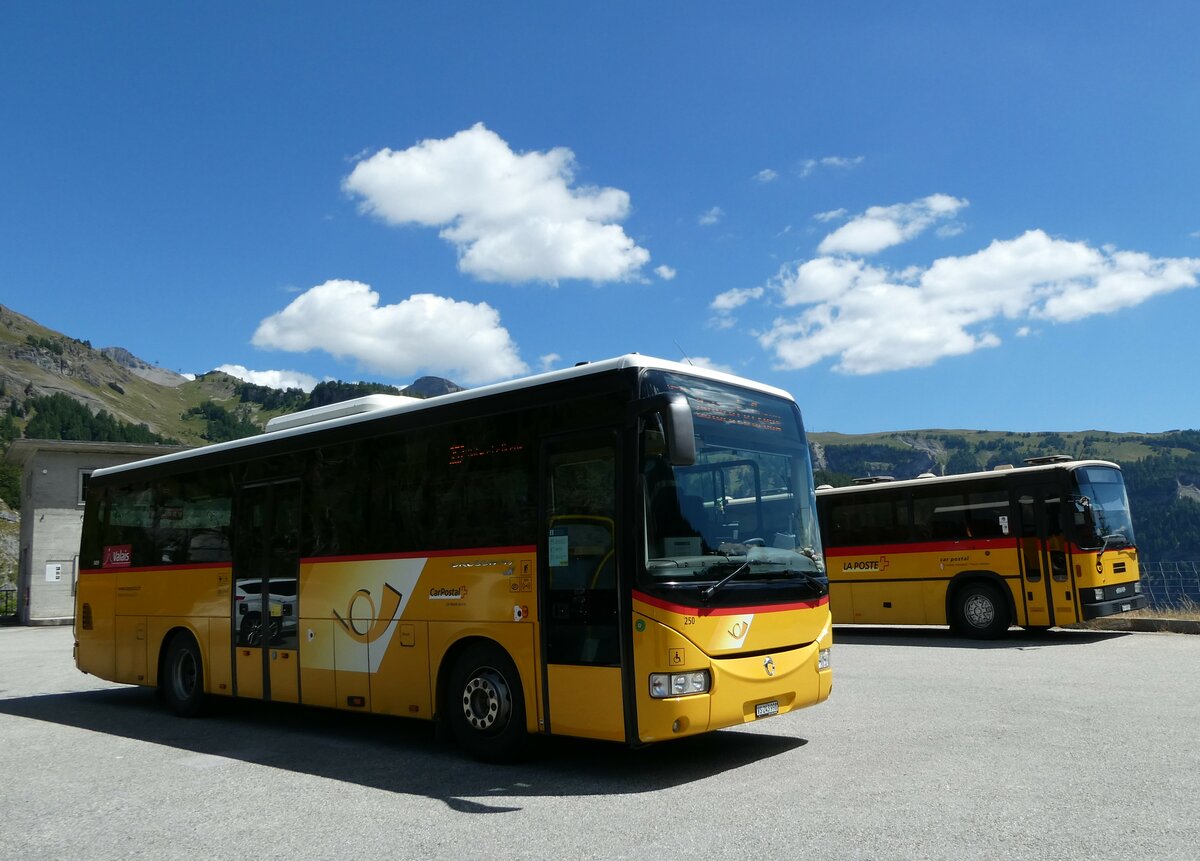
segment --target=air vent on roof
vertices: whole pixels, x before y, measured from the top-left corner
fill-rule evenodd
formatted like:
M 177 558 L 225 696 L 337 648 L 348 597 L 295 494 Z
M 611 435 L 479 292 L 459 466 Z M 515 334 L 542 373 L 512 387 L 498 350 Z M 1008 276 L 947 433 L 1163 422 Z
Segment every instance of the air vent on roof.
M 396 395 L 376 394 L 276 417 L 268 421 L 266 428 L 267 432 L 278 431 L 389 408 L 398 407 L 403 405 L 421 403 L 422 399 Z
M 934 478 L 937 476 L 933 473 L 929 472 L 924 472 L 917 475 L 916 478 L 921 479 L 927 479 Z
M 856 485 L 866 485 L 880 483 L 891 482 L 895 480 L 893 476 L 869 476 L 867 477 L 855 478 L 852 482 Z
M 1040 456 L 1024 459 L 1023 462 L 1027 465 L 1040 465 L 1067 462 L 1073 459 L 1069 456 L 1061 454 L 1055 454 L 1053 455 Z

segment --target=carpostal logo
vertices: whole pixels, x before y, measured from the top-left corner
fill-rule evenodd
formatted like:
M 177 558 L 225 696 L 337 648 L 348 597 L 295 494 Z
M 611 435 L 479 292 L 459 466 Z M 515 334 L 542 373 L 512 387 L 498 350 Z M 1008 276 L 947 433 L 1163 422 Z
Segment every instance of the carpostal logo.
M 889 567 L 890 563 L 886 556 L 881 556 L 877 559 L 867 559 L 843 562 L 842 572 L 883 572 Z
M 454 588 L 445 588 L 439 587 L 431 588 L 429 592 L 429 600 L 463 600 L 467 597 L 468 589 L 465 585 Z

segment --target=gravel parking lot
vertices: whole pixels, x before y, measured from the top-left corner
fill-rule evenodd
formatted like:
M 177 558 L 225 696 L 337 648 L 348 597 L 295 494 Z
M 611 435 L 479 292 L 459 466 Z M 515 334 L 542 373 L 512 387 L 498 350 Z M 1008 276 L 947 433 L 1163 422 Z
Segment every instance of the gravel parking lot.
M 305 858 L 355 856 L 386 858 L 561 858 L 1100 859 L 1195 859 L 1200 841 L 1200 636 L 1058 630 L 983 644 L 953 638 L 943 630 L 839 629 L 834 654 L 835 688 L 828 703 L 732 731 L 637 750 L 606 744 L 548 739 L 525 764 L 505 767 L 478 766 L 435 738 L 428 724 L 250 703 L 225 703 L 203 720 L 167 716 L 149 691 L 104 683 L 76 672 L 71 661 L 71 632 L 62 628 L 0 628 L 0 735 L 5 776 L 0 783 L 0 858 Z

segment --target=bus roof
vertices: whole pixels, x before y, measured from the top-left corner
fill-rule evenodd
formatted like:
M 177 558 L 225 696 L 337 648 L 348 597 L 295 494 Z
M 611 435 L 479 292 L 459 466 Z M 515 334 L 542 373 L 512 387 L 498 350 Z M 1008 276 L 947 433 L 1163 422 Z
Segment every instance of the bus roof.
M 997 467 L 991 470 L 939 476 L 931 475 L 910 479 L 895 481 L 882 481 L 835 487 L 823 485 L 816 489 L 817 495 L 869 492 L 918 486 L 922 487 L 971 480 L 1001 480 L 1007 476 L 1076 469 L 1085 466 L 1101 466 L 1120 470 L 1120 466 L 1112 462 L 1092 459 L 1084 460 L 1037 458 L 1035 463 L 1020 467 Z
M 270 441 L 300 436 L 320 430 L 349 425 L 432 408 L 605 373 L 614 373 L 631 368 L 664 370 L 743 387 L 792 401 L 792 396 L 784 390 L 726 373 L 692 365 L 632 353 L 601 361 L 580 363 L 572 367 L 428 398 L 377 399 L 363 408 L 337 409 L 338 404 L 305 412 L 311 416 L 288 421 L 289 416 L 268 425 L 268 433 L 210 445 L 96 470 L 93 474 L 94 478 L 187 460 L 214 453 L 252 447 Z M 326 410 L 331 416 L 311 415 L 319 410 Z

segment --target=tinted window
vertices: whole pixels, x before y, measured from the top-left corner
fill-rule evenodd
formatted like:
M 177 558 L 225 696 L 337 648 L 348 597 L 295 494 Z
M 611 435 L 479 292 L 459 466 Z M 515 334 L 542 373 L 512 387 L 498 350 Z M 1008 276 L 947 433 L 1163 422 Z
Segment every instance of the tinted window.
M 100 504 L 89 507 L 84 536 L 85 557 L 92 566 L 115 567 L 177 565 L 230 560 L 229 532 L 231 513 L 230 481 L 224 470 L 207 474 L 191 474 L 172 477 L 153 483 L 137 483 L 107 490 Z
M 873 493 L 857 497 L 831 497 L 825 526 L 828 532 L 831 546 L 852 546 L 903 542 L 908 540 L 907 501 L 897 493 Z
M 963 485 L 952 491 L 945 488 L 932 488 L 923 493 L 919 491 L 914 494 L 914 533 L 917 540 L 937 541 L 994 538 L 1007 535 L 1009 528 L 1009 506 L 1007 490 L 995 482 L 974 483 Z

